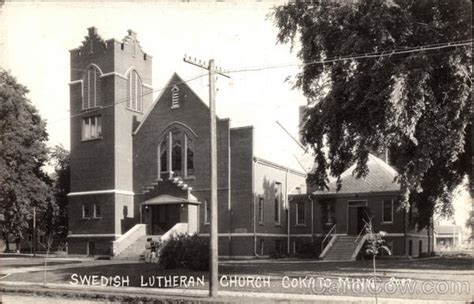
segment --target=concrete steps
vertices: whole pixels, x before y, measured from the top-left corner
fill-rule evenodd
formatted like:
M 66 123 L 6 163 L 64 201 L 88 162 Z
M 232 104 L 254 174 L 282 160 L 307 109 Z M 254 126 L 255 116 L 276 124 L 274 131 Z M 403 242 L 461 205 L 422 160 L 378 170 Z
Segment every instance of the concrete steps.
M 114 259 L 126 259 L 135 260 L 139 259 L 141 255 L 145 252 L 146 248 L 145 247 L 147 241 L 146 241 L 149 236 L 146 236 L 146 235 L 139 238 L 133 243 L 129 245 L 126 249 L 121 252 L 116 256 L 114 256 Z
M 338 236 L 335 242 L 328 252 L 323 260 L 346 261 L 352 260 L 352 256 L 357 247 L 358 243 L 354 243 L 357 237 L 353 236 Z

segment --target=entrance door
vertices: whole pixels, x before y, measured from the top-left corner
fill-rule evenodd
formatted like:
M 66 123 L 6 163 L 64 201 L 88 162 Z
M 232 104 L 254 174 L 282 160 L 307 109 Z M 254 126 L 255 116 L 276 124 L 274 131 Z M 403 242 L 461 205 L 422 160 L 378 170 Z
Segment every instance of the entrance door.
M 180 205 L 176 204 L 167 204 L 161 205 L 152 206 L 152 213 L 151 222 L 152 226 L 151 233 L 154 235 L 161 235 L 165 233 L 176 224 L 180 222 Z
M 358 235 L 362 231 L 365 223 L 363 222 L 367 220 L 367 212 L 366 201 L 349 201 L 348 204 L 348 235 Z

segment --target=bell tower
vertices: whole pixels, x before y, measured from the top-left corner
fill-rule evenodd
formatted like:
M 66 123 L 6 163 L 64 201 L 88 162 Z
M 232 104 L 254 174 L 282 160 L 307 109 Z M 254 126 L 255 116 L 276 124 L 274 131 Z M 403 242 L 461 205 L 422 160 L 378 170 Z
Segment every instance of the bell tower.
M 142 119 L 152 102 L 152 58 L 142 50 L 136 34 L 131 29 L 121 42 L 115 39 L 104 40 L 100 37 L 95 27 L 91 27 L 81 46 L 70 51 L 70 81 L 71 171 L 71 192 L 69 196 L 69 253 L 86 254 L 110 254 L 111 241 L 128 230 L 139 218 L 134 212 L 133 173 L 133 154 L 132 133 Z

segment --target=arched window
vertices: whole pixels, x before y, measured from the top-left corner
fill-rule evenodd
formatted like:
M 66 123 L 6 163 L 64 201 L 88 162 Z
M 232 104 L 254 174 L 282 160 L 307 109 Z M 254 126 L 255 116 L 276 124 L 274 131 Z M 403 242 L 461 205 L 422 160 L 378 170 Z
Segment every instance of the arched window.
M 162 139 L 159 145 L 158 152 L 159 157 L 158 166 L 159 178 L 168 178 L 170 175 L 170 171 L 172 171 L 174 176 L 189 177 L 194 176 L 195 172 L 194 167 L 194 141 L 187 133 L 178 128 L 174 127 L 168 131 Z
M 143 110 L 143 85 L 140 77 L 138 73 L 133 69 L 128 75 L 127 82 L 127 101 L 126 103 L 128 108 L 135 111 L 142 112 Z
M 95 66 L 91 66 L 84 72 L 83 79 L 83 90 L 82 109 L 87 109 L 95 107 L 99 104 L 100 88 L 100 71 Z

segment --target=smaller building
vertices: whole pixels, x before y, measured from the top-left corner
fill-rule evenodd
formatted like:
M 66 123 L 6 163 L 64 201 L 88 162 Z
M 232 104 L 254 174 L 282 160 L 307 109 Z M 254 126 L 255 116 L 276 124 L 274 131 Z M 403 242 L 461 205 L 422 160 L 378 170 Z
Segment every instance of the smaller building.
M 323 238 L 322 245 L 323 256 L 327 253 L 329 258 L 340 259 L 350 259 L 355 252 L 360 249 L 360 241 L 364 234 L 364 228 L 367 222 L 371 221 L 375 232 L 382 231 L 386 232 L 385 240 L 393 255 L 398 256 L 406 255 L 416 257 L 428 252 L 430 242 L 427 231 L 423 229 L 419 231 L 411 222 L 411 215 L 400 208 L 400 185 L 394 181 L 397 173 L 394 169 L 382 160 L 373 155 L 369 155 L 368 164 L 369 174 L 363 178 L 356 178 L 352 173 L 355 168 L 355 164 L 341 175 L 341 188 L 337 190 L 337 184 L 335 180 L 328 184 L 328 190 L 322 191 L 313 190 L 307 195 L 292 195 L 290 212 L 293 222 L 291 226 L 291 236 L 303 235 L 307 233 L 317 237 Z M 338 247 L 341 252 L 346 245 L 346 254 L 339 253 L 332 257 L 328 245 L 334 236 L 338 237 L 339 241 L 335 238 L 333 246 Z
M 458 225 L 436 225 L 434 228 L 434 247 L 436 251 L 449 251 L 459 249 L 463 243 L 462 227 Z

